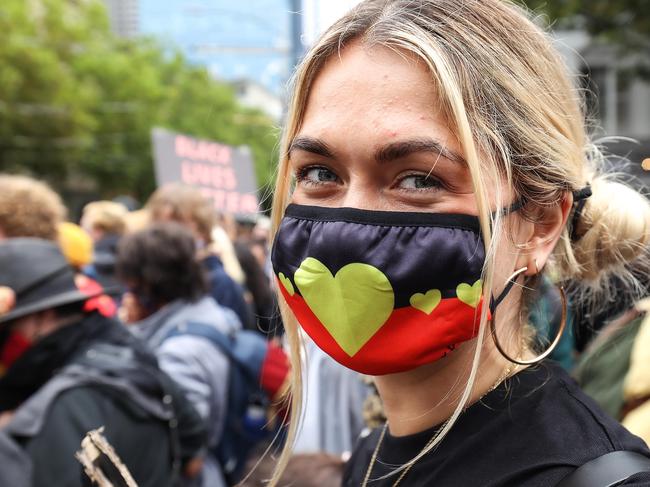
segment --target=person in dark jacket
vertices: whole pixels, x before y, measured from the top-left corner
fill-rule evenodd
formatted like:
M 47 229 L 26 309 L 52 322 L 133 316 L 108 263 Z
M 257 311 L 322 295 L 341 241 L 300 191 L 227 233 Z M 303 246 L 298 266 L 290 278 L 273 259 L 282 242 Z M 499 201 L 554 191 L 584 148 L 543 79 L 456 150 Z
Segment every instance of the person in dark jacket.
M 241 328 L 235 312 L 219 305 L 209 294 L 201 266 L 195 259 L 195 243 L 190 232 L 178 223 L 157 223 L 144 230 L 126 236 L 120 244 L 117 263 L 117 274 L 127 287 L 138 310 L 134 314 L 139 320 L 130 324 L 130 330 L 147 343 L 157 356 L 161 367 L 179 384 L 208 426 L 208 448 L 214 451 L 221 441 L 229 441 L 223 435 L 226 419 L 228 383 L 230 364 L 227 355 L 207 338 L 186 332 L 190 323 L 200 323 L 215 329 L 223 335 L 230 336 Z M 203 487 L 217 487 L 225 485 L 222 467 L 215 455 L 207 455 L 201 473 Z
M 197 413 L 185 399 L 171 379 L 158 368 L 154 355 L 120 324 L 94 312 L 84 312 L 84 303 L 90 296 L 76 288 L 73 271 L 56 245 L 50 241 L 28 238 L 17 238 L 0 242 L 0 432 L 11 445 L 18 445 L 31 461 L 31 486 L 73 486 L 89 485 L 74 455 L 87 431 L 105 426 L 105 435 L 140 487 L 151 486 L 173 486 L 187 473 L 196 469 L 196 459 L 202 455 L 205 441 L 205 428 Z M 13 455 L 17 460 L 2 464 L 3 475 L 18 475 L 24 468 L 24 457 Z

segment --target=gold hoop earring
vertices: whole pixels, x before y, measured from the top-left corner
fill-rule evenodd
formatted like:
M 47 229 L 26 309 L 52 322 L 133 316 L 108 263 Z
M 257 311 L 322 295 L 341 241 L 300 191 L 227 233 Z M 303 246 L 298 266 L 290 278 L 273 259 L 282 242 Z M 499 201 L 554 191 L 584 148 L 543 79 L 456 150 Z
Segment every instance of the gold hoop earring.
M 528 360 L 516 359 L 512 358 L 503 348 L 500 343 L 497 336 L 495 323 L 496 307 L 493 312 L 490 320 L 490 332 L 494 343 L 498 351 L 504 358 L 513 363 L 526 366 L 536 364 L 549 356 L 557 346 L 562 336 L 566 326 L 568 304 L 567 303 L 566 294 L 563 287 L 559 287 L 562 303 L 562 314 L 561 321 L 558 332 L 556 336 L 548 348 L 544 352 L 533 359 Z M 514 273 L 509 280 L 510 281 L 526 270 L 526 268 L 522 268 Z
M 539 274 L 540 272 L 540 270 L 538 266 L 538 262 L 536 258 L 534 260 L 535 270 L 536 268 L 536 274 Z

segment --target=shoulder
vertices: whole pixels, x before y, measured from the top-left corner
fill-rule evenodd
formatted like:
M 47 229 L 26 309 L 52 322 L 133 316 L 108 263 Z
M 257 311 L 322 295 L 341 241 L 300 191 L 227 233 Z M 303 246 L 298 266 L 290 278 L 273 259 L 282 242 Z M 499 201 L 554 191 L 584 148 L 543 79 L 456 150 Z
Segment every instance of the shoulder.
M 522 371 L 464 412 L 439 447 L 420 460 L 409 473 L 410 480 L 428 486 L 430 481 L 440 486 L 464 485 L 544 487 L 554 485 L 577 468 L 591 460 L 612 451 L 629 450 L 649 455 L 645 445 L 599 409 L 595 403 L 580 391 L 574 381 L 557 366 L 544 364 L 532 369 Z M 362 482 L 382 431 L 376 430 L 358 441 L 345 473 L 345 486 L 356 486 Z M 384 441 L 381 454 L 382 460 L 403 465 L 416 455 L 433 433 L 429 430 L 403 439 L 398 443 L 388 437 Z
M 186 303 L 172 316 L 164 324 L 160 325 L 154 341 L 159 343 L 155 346 L 157 355 L 162 368 L 166 368 L 163 362 L 176 359 L 189 363 L 193 362 L 199 364 L 207 360 L 223 362 L 228 360 L 219 344 L 220 340 L 226 340 L 229 335 L 236 332 L 240 327 L 239 321 L 231 316 L 232 312 L 219 306 L 211 296 L 205 296 L 195 303 Z
M 508 421 L 504 415 L 497 415 L 496 422 L 505 422 L 515 434 L 525 426 L 526 437 L 536 433 L 537 442 L 541 441 L 548 442 L 548 452 L 554 452 L 561 456 L 566 454 L 568 463 L 581 464 L 581 460 L 587 460 L 612 451 L 627 449 L 638 449 L 641 453 L 646 451 L 644 444 L 603 411 L 592 399 L 582 392 L 575 381 L 559 366 L 549 363 L 545 363 L 531 369 L 521 372 L 509 380 L 507 384 L 492 393 L 486 402 L 488 406 L 496 406 L 498 410 L 509 415 L 512 419 Z M 582 455 L 576 455 L 575 450 L 580 450 Z
M 60 393 L 52 402 L 46 413 L 44 425 L 44 429 L 50 424 L 54 424 L 60 427 L 73 430 L 77 429 L 84 434 L 91 429 L 113 423 L 122 424 L 129 428 L 140 425 L 144 422 L 162 423 L 164 419 L 162 413 L 132 396 L 127 389 L 113 387 L 109 384 L 95 383 L 97 384 L 85 384 L 70 388 Z
M 553 365 L 544 366 L 548 375 L 548 381 L 540 388 L 538 414 L 539 427 L 549 428 L 557 434 L 570 432 L 574 434 L 572 438 L 573 448 L 583 448 L 586 456 L 593 458 L 612 451 L 623 450 L 630 450 L 642 453 L 648 453 L 646 446 L 640 439 L 630 433 L 618 422 L 600 408 L 595 401 L 584 393 L 573 379 L 560 367 Z M 524 401 L 524 406 L 532 401 Z
M 116 395 L 112 395 L 104 390 L 91 385 L 83 385 L 64 390 L 54 398 L 47 409 L 43 413 L 43 420 L 40 428 L 28 442 L 28 449 L 35 453 L 57 444 L 64 448 L 75 448 L 79 446 L 82 439 L 86 432 L 104 426 L 114 426 L 119 425 L 130 428 L 137 426 L 136 419 L 128 421 L 126 412 L 118 400 Z
M 46 413 L 41 434 L 47 436 L 55 429 L 57 435 L 61 432 L 72 435 L 80 440 L 87 431 L 102 426 L 110 418 L 114 418 L 120 409 L 117 405 L 115 399 L 109 393 L 91 385 L 81 385 L 62 391 L 52 402 Z
M 219 336 L 226 337 L 229 331 L 223 322 L 214 320 L 212 315 L 204 314 L 200 321 L 189 320 L 178 333 L 166 339 L 161 343 L 156 352 L 160 366 L 164 371 L 177 380 L 182 376 L 184 385 L 190 377 L 201 382 L 211 382 L 215 380 L 222 380 L 227 375 L 229 364 L 229 358 L 219 345 L 211 337 L 213 332 L 218 332 Z
M 475 448 L 486 449 L 491 444 L 498 447 L 499 454 L 484 455 L 483 463 L 501 465 L 503 477 L 517 485 L 553 485 L 582 465 L 598 457 L 614 451 L 627 450 L 650 455 L 644 443 L 603 412 L 592 399 L 584 394 L 573 380 L 559 366 L 543 364 L 534 369 L 524 371 L 512 378 L 506 388 L 501 388 L 486 401 L 494 410 L 481 432 L 475 435 Z
M 199 376 L 212 377 L 216 371 L 221 370 L 226 373 L 228 365 L 228 358 L 221 350 L 206 337 L 187 334 L 182 334 L 170 338 L 161 344 L 157 352 L 160 367 L 172 377 L 185 376 L 192 370 Z
M 73 359 L 73 361 L 84 361 L 81 357 L 90 350 L 99 347 L 103 349 L 103 353 L 123 355 L 129 355 L 129 361 L 134 361 L 143 366 L 156 367 L 155 355 L 141 337 L 134 333 L 138 325 L 128 327 L 113 318 L 108 318 L 94 311 L 83 320 L 100 331 L 95 338 L 83 345 Z M 118 356 L 117 360 L 113 359 L 112 365 L 124 366 L 123 359 Z M 104 368 L 105 364 L 94 363 L 89 365 Z M 105 357 L 111 362 L 110 357 Z M 101 363 L 101 357 L 97 358 Z

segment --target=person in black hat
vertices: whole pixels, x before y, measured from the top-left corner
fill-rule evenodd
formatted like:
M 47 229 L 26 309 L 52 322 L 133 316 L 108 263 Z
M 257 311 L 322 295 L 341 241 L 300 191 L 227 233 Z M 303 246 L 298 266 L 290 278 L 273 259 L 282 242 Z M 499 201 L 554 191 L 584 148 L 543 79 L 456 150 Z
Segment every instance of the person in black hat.
M 123 326 L 95 312 L 83 312 L 83 305 L 91 296 L 75 287 L 74 272 L 54 242 L 39 239 L 15 238 L 0 243 L 0 433 L 7 436 L 24 450 L 32 464 L 31 486 L 74 486 L 89 485 L 83 479 L 82 468 L 74 456 L 86 432 L 104 425 L 106 437 L 140 486 L 173 486 L 189 470 L 182 465 L 194 465 L 205 441 L 205 428 L 198 415 L 169 378 L 161 372 L 153 355 Z M 2 465 L 3 471 L 23 468 L 20 463 Z

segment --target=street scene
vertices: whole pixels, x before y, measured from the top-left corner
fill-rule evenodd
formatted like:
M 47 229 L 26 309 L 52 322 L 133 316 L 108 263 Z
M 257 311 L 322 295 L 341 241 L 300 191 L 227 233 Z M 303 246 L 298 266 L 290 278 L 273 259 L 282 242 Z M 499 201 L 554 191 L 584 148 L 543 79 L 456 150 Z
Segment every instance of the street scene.
M 650 487 L 650 0 L 27 0 L 0 1 L 0 487 L 553 487 Z

